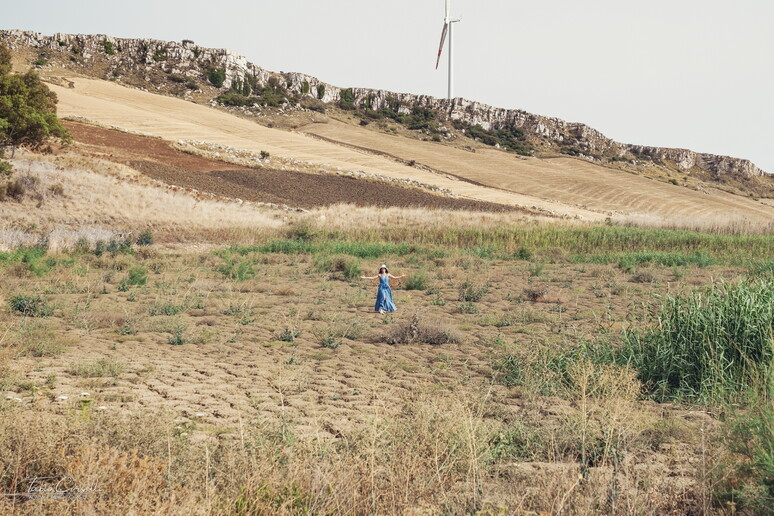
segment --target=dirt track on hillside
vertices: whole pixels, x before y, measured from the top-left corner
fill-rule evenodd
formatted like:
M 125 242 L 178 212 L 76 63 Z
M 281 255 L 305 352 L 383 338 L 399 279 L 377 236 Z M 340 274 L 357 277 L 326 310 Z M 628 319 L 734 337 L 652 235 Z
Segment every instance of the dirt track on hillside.
M 73 135 L 75 141 L 92 154 L 125 164 L 153 178 L 170 184 L 243 200 L 281 204 L 305 209 L 341 203 L 347 203 L 363 206 L 383 206 L 419 207 L 481 211 L 514 211 L 517 207 L 465 199 L 458 199 L 429 193 L 420 189 L 335 175 L 314 174 L 282 170 L 246 168 L 185 153 L 173 148 L 168 141 L 67 121 L 65 125 Z

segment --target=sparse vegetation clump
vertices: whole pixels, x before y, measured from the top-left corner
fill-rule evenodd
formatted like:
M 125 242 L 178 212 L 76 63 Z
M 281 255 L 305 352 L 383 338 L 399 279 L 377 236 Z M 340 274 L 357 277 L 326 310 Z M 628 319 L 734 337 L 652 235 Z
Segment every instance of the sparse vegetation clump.
M 457 119 L 453 124 L 455 128 L 463 132 L 466 136 L 490 146 L 495 146 L 521 155 L 530 156 L 533 151 L 532 147 L 525 138 L 524 132 L 514 126 L 508 126 L 490 129 L 488 130 L 479 125 L 472 125 Z
M 107 377 L 117 377 L 125 370 L 125 364 L 118 360 L 110 358 L 102 358 L 93 362 L 75 362 L 71 364 L 68 370 L 73 375 L 86 378 Z
M 50 315 L 53 311 L 46 301 L 38 295 L 33 295 L 17 294 L 9 298 L 8 303 L 11 309 L 12 310 L 26 316 L 33 317 L 44 317 Z
M 458 331 L 438 321 L 429 320 L 426 318 L 422 318 L 416 313 L 410 320 L 405 323 L 400 324 L 391 329 L 385 336 L 385 341 L 389 344 L 395 345 L 402 344 L 427 344 L 436 345 L 453 344 L 461 342 L 462 338 Z

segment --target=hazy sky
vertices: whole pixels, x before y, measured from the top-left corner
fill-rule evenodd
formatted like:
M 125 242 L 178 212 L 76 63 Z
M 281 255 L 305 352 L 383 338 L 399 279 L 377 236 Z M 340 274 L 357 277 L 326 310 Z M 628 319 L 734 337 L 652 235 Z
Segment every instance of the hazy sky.
M 774 7 L 772 0 L 656 0 L 633 2 L 618 0 L 563 0 L 543 1 L 453 0 L 453 12 L 464 20 L 455 26 L 455 96 L 589 124 L 621 142 L 674 147 L 748 158 L 768 172 L 774 172 Z M 104 33 L 122 37 L 149 37 L 171 40 L 191 39 L 201 46 L 231 48 L 268 70 L 304 72 L 341 87 L 358 86 L 446 96 L 446 63 L 434 69 L 443 16 L 444 0 L 296 0 L 272 1 L 134 0 L 128 3 L 99 0 L 0 0 L 0 28 L 19 28 L 47 33 Z

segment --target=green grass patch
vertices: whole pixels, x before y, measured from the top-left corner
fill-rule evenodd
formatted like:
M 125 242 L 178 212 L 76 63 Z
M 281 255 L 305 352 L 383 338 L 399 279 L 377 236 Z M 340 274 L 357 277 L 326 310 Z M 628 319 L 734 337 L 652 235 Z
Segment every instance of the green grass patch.
M 71 258 L 49 256 L 45 247 L 41 246 L 34 247 L 22 247 L 8 252 L 0 253 L 0 265 L 10 266 L 15 264 L 21 266 L 26 270 L 38 277 L 43 276 L 59 265 L 73 265 L 75 261 Z
M 733 284 L 720 283 L 712 285 L 707 291 L 680 296 L 667 296 L 663 300 L 653 328 L 624 333 L 624 341 L 621 358 L 637 369 L 647 391 L 657 399 L 689 398 L 704 402 L 720 402 L 732 399 L 752 389 L 762 389 L 769 393 L 774 379 L 774 280 L 755 280 Z
M 275 239 L 259 245 L 230 247 L 229 251 L 242 255 L 260 253 L 349 255 L 364 259 L 381 259 L 387 256 L 402 257 L 412 255 L 430 258 L 441 258 L 456 254 L 474 255 L 484 259 L 507 260 L 534 259 L 538 262 L 550 260 L 559 248 L 576 263 L 615 263 L 625 269 L 645 264 L 672 266 L 694 265 L 702 267 L 714 264 L 732 266 L 753 267 L 761 263 L 769 263 L 774 255 L 774 235 L 740 235 L 716 234 L 679 230 L 647 229 L 630 227 L 600 226 L 515 225 L 508 227 L 479 229 L 475 228 L 430 229 L 396 225 L 373 229 L 354 229 L 346 231 L 306 230 L 302 238 Z

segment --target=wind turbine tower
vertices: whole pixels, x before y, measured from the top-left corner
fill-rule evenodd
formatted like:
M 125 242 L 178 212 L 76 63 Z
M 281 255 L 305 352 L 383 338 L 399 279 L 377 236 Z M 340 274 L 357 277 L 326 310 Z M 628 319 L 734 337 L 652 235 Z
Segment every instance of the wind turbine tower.
M 445 10 L 444 25 L 442 31 L 437 60 L 436 69 L 438 69 L 445 40 L 448 32 L 448 99 L 453 99 L 453 49 L 452 26 L 453 24 L 461 21 L 460 17 L 454 20 L 451 16 L 451 0 L 445 0 Z

